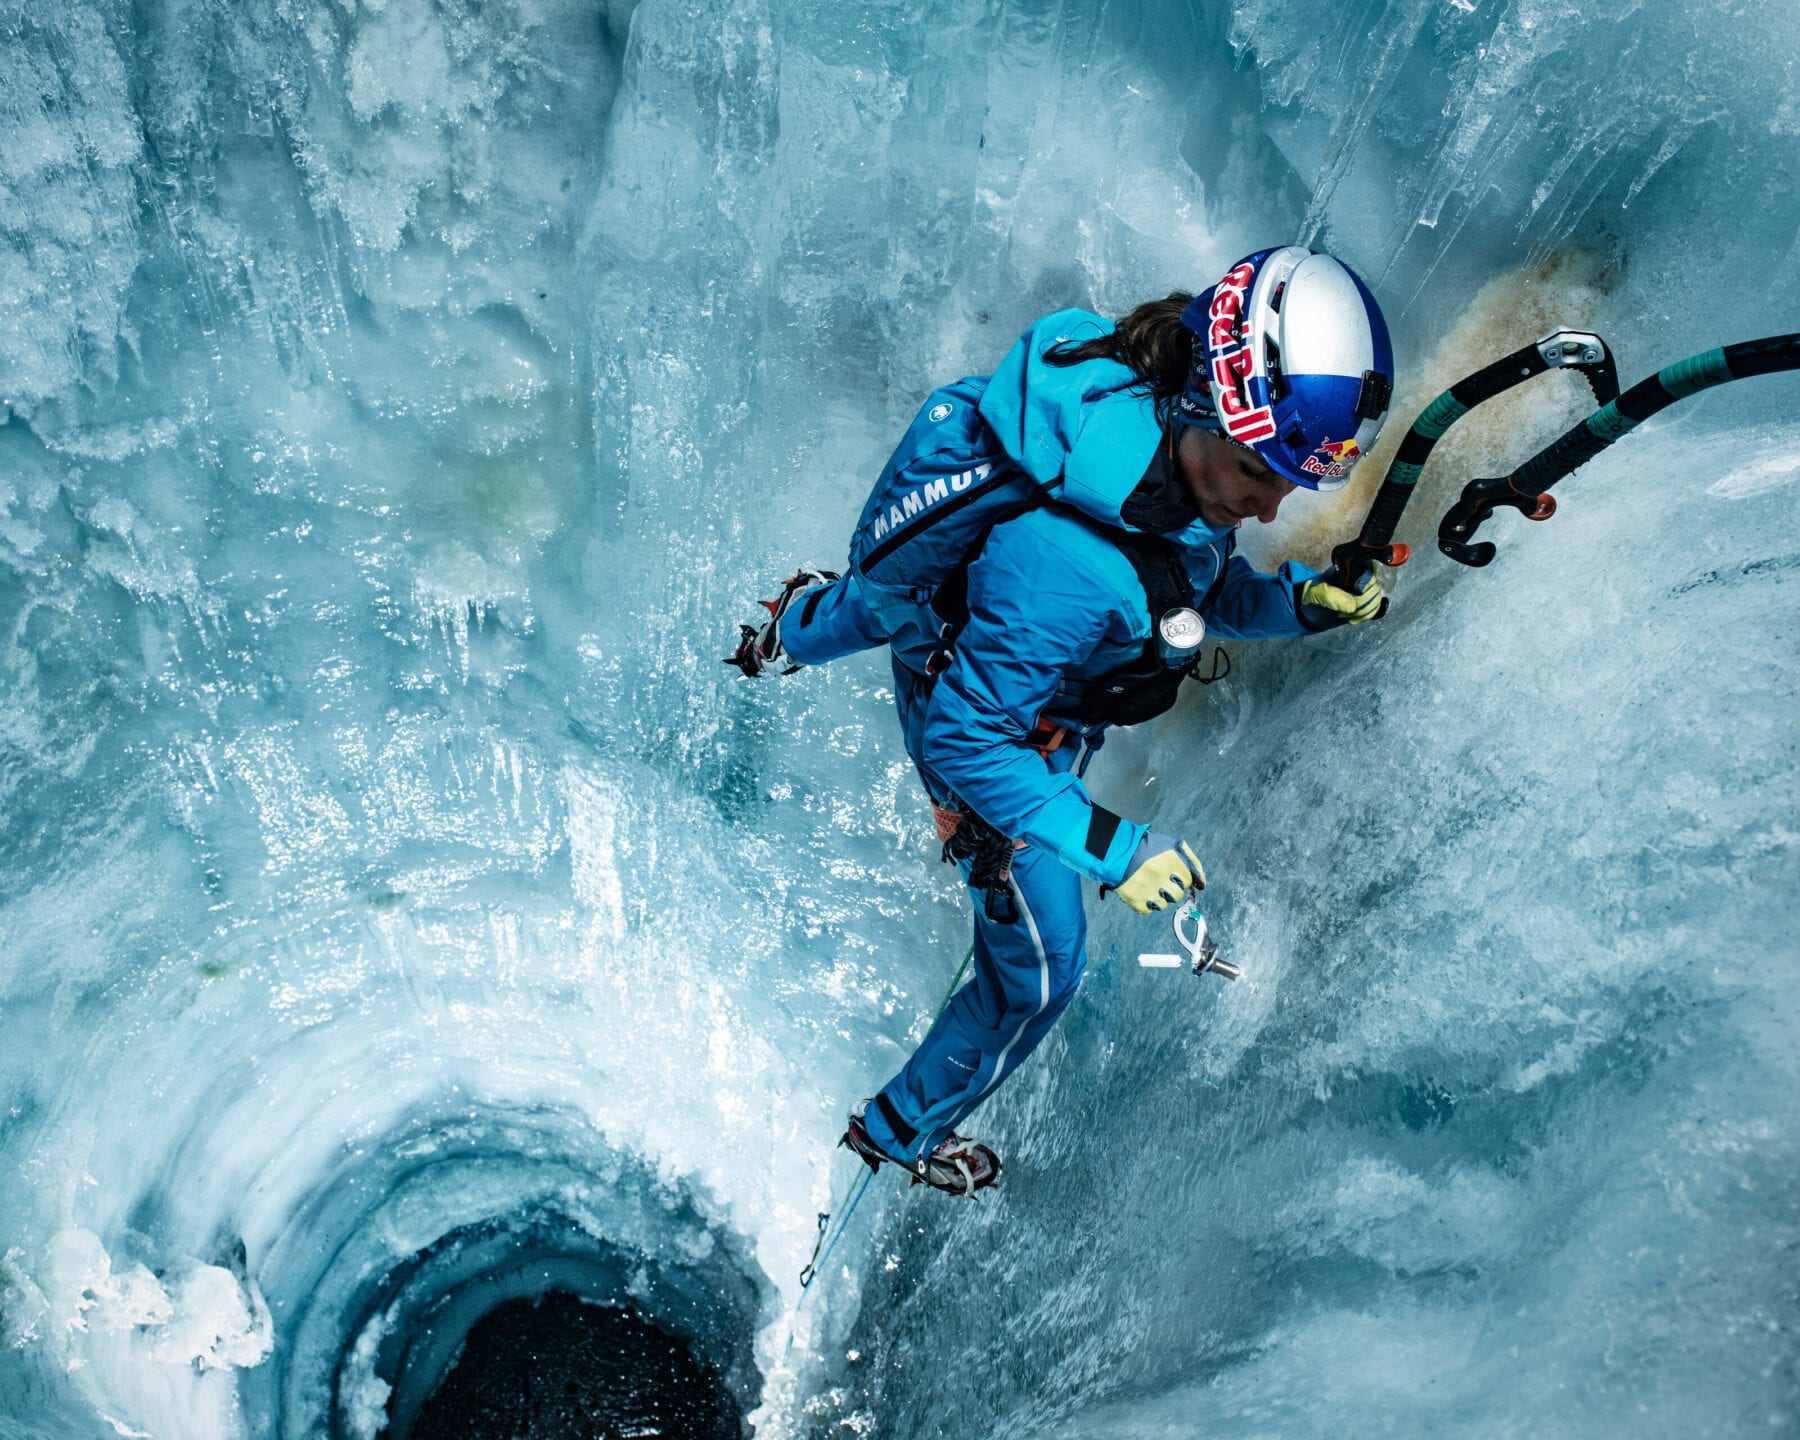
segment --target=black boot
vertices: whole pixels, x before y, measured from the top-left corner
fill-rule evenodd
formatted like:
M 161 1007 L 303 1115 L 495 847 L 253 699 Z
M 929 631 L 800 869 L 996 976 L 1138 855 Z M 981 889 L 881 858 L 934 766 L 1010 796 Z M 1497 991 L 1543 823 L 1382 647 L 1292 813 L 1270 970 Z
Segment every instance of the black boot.
M 877 1172 L 882 1162 L 893 1163 L 908 1171 L 914 1185 L 922 1183 L 951 1194 L 970 1195 L 995 1183 L 1001 1170 L 1001 1160 L 991 1147 L 952 1133 L 930 1153 L 912 1162 L 899 1160 L 880 1149 L 868 1134 L 864 1123 L 865 1101 L 853 1109 L 842 1143 Z

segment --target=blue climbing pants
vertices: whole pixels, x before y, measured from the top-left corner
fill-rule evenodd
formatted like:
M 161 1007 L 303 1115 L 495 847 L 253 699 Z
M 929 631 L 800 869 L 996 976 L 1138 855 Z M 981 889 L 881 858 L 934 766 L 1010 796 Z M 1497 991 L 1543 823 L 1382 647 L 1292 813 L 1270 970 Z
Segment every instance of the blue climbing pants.
M 983 895 L 974 891 L 975 925 L 971 979 L 955 993 L 905 1066 L 882 1088 L 864 1114 L 870 1139 L 897 1159 L 910 1160 L 930 1151 L 1026 1059 L 1073 997 L 1085 964 L 1086 927 L 1079 876 L 1048 853 L 1029 848 L 1014 853 L 1010 883 L 1019 919 L 1005 924 L 987 917 Z M 895 663 L 896 697 L 908 749 L 934 802 L 944 807 L 964 808 L 919 754 L 929 681 Z M 1046 757 L 1057 768 L 1074 765 L 1073 746 Z

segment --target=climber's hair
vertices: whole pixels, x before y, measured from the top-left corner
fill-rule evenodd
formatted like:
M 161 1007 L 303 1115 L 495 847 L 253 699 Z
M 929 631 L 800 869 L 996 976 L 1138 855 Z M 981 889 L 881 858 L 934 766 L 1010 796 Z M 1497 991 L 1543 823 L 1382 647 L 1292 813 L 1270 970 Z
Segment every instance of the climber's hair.
M 1082 341 L 1066 341 L 1045 351 L 1045 360 L 1064 367 L 1095 359 L 1112 359 L 1129 367 L 1155 398 L 1158 415 L 1165 421 L 1186 385 L 1192 352 L 1193 335 L 1181 322 L 1181 316 L 1194 296 L 1176 291 L 1165 298 L 1143 303 L 1118 320 L 1113 333 Z

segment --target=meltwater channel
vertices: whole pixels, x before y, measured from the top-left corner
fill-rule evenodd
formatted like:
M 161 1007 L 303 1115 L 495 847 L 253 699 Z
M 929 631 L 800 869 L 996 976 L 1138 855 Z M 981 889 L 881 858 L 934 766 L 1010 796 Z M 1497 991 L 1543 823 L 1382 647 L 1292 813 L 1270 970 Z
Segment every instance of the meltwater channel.
M 800 563 L 837 565 L 868 484 L 931 386 L 989 368 L 1038 314 L 1202 288 L 1249 249 L 1300 240 L 1368 275 L 1397 331 L 1400 419 L 1348 492 L 1297 499 L 1244 545 L 1264 565 L 1347 538 L 1405 420 L 1448 382 L 1563 322 L 1606 334 L 1628 382 L 1708 347 L 1800 328 L 1800 12 L 1645 0 L 678 2 L 671 0 L 0 0 L 0 1437 L 14 1440 L 571 1436 L 838 1437 L 1762 1436 L 1800 1434 L 1800 801 L 1794 720 L 1800 661 L 1800 378 L 1767 376 L 1683 402 L 1573 476 L 1550 523 L 1500 516 L 1492 568 L 1452 567 L 1429 534 L 1463 479 L 1504 472 L 1583 413 L 1580 385 L 1553 375 L 1478 413 L 1439 447 L 1400 537 L 1416 547 L 1382 623 L 1313 640 L 1237 647 L 1231 678 L 1110 744 L 1091 776 L 1105 803 L 1200 844 L 1212 924 L 1246 977 L 1231 987 L 1137 967 L 1164 927 L 1095 901 L 1088 978 L 1054 1035 L 979 1118 L 1008 1161 L 1002 1186 L 967 1205 L 881 1180 L 803 1305 L 797 1277 L 834 1190 L 842 1117 L 911 1047 L 966 947 L 967 912 L 901 748 L 878 656 L 751 687 L 718 662 L 755 604 Z

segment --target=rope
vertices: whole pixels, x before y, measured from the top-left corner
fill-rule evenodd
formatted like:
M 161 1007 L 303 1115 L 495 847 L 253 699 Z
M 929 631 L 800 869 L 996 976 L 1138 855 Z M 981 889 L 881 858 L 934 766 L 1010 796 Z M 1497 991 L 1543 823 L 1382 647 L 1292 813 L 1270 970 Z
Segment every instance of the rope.
M 818 1274 L 823 1268 L 847 1226 L 864 1191 L 875 1172 L 864 1166 L 845 1200 L 833 1209 L 819 1214 L 819 1231 L 812 1256 L 800 1275 L 802 1292 L 801 1305 Z M 971 967 L 973 954 L 972 944 L 933 1014 L 933 1022 L 943 1012 Z M 830 1222 L 833 1214 L 841 1215 L 834 1227 Z

